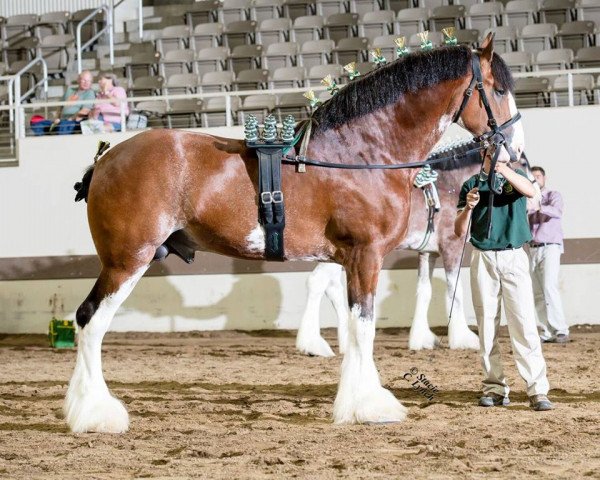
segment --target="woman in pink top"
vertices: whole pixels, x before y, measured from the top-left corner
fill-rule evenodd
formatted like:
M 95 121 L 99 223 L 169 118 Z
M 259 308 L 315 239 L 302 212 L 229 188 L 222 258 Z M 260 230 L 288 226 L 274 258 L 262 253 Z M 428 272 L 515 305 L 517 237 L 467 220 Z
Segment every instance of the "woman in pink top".
M 95 99 L 113 99 L 108 103 L 100 103 L 95 105 L 90 117 L 96 119 L 103 121 L 107 131 L 121 131 L 121 103 L 118 99 L 126 99 L 126 91 L 121 87 L 117 86 L 117 80 L 116 75 L 109 73 L 103 73 L 98 82 L 100 90 Z M 129 115 L 129 108 L 126 102 L 124 103 L 125 115 Z

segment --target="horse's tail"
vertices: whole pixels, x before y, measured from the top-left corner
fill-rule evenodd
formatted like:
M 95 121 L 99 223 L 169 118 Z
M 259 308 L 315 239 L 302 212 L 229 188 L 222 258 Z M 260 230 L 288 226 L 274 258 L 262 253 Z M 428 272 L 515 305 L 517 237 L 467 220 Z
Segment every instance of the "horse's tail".
M 84 174 L 81 182 L 77 182 L 74 186 L 74 188 L 77 192 L 75 198 L 75 202 L 83 200 L 87 201 L 88 196 L 89 192 L 89 188 L 97 160 L 110 146 L 110 142 L 100 141 L 98 145 L 97 153 L 94 158 L 94 164 L 89 167 Z

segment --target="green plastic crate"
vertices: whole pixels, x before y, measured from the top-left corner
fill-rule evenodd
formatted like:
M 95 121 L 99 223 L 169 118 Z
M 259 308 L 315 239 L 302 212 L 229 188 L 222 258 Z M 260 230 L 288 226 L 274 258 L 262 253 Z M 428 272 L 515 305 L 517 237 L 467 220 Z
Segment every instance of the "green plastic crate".
M 75 345 L 75 328 L 73 320 L 63 320 L 54 318 L 50 321 L 49 328 L 49 338 L 50 346 L 56 348 L 73 348 Z

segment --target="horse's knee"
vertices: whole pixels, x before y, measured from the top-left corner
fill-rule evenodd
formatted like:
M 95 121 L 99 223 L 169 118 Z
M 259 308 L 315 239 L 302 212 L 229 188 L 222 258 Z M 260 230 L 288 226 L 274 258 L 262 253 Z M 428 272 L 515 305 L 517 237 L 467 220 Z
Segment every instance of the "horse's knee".
M 94 301 L 89 298 L 87 298 L 79 307 L 76 313 L 76 319 L 77 323 L 80 328 L 84 328 L 90 321 L 93 316 L 96 312 L 98 308 L 98 304 Z

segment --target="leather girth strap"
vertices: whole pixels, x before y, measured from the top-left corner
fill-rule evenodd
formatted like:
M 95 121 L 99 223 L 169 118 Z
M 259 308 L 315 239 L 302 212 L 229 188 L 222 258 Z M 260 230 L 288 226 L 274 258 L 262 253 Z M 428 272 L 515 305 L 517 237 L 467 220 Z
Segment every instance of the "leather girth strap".
M 284 261 L 284 238 L 285 216 L 283 193 L 281 187 L 281 163 L 283 156 L 282 148 L 272 148 L 256 148 L 259 165 L 259 195 L 258 199 L 259 209 L 259 220 L 265 231 L 265 256 L 267 260 Z

